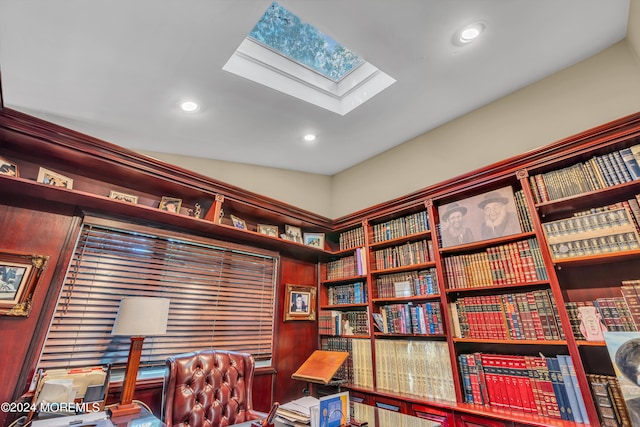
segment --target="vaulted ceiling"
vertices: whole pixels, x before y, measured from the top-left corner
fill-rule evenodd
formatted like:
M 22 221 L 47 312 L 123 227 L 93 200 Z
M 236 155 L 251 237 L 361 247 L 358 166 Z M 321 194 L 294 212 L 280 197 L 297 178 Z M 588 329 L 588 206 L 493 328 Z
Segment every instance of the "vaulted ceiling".
M 224 65 L 271 3 L 271 0 L 89 0 L 0 0 L 0 65 L 4 105 L 131 149 L 178 154 L 332 175 L 604 50 L 626 37 L 629 0 L 510 0 L 348 0 L 280 0 L 280 4 L 397 80 L 394 84 L 343 116 L 223 70 Z M 460 46 L 453 38 L 462 26 L 481 21 L 485 30 L 475 42 Z M 201 110 L 185 114 L 177 105 L 184 99 L 197 100 Z M 313 144 L 303 141 L 304 134 L 318 135 Z

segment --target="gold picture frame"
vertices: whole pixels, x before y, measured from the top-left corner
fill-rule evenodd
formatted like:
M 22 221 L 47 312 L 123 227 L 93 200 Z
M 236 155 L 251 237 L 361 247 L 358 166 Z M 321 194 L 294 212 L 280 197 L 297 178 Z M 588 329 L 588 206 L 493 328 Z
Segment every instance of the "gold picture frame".
M 65 176 L 56 172 L 40 167 L 37 179 L 37 183 L 38 182 L 52 186 L 65 188 L 69 189 L 73 189 L 73 179 Z
M 120 192 L 113 190 L 111 190 L 109 196 L 110 199 L 112 199 L 126 202 L 134 204 L 138 204 L 138 196 L 128 194 Z
M 17 164 L 14 163 L 2 157 L 0 157 L 0 174 L 3 175 L 18 177 L 19 175 L 18 168 Z
M 230 215 L 230 217 L 232 221 L 233 226 L 236 228 L 244 230 L 247 230 L 247 226 L 245 220 L 242 219 L 233 215 Z
M 28 317 L 31 310 L 33 297 L 38 281 L 48 262 L 49 256 L 25 254 L 8 252 L 0 252 L 0 315 Z
M 284 304 L 285 310 L 284 321 L 297 321 L 316 320 L 316 300 L 317 290 L 315 286 L 286 284 L 285 302 Z
M 165 211 L 175 213 L 179 215 L 182 202 L 182 199 L 171 197 L 163 196 L 161 200 L 159 205 L 159 209 Z
M 267 235 L 273 237 L 278 237 L 278 233 L 279 231 L 278 226 L 275 225 L 259 224 L 257 226 L 257 231 L 258 233 Z

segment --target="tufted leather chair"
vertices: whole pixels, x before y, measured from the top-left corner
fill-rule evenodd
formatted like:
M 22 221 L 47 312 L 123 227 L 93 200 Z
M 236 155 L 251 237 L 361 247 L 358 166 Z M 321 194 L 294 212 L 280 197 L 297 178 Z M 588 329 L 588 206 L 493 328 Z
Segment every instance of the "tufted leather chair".
M 169 373 L 165 380 L 164 393 L 164 422 L 170 427 L 222 427 L 256 419 L 264 418 L 266 414 L 253 410 L 251 395 L 255 362 L 250 354 L 210 349 L 206 349 L 169 357 L 166 361 Z

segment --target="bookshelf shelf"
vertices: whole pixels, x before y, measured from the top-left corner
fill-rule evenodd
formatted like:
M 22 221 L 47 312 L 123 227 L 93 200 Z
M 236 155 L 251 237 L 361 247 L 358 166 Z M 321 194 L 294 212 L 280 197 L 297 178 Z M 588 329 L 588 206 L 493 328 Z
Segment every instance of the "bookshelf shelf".
M 399 267 L 385 269 L 374 270 L 370 273 L 374 276 L 377 276 L 387 274 L 410 271 L 426 269 L 436 266 L 435 262 L 431 261 L 426 263 L 415 264 Z
M 520 233 L 495 239 L 485 240 L 478 242 L 441 248 L 439 250 L 442 256 L 453 254 L 468 252 L 472 252 L 492 246 L 502 245 L 503 244 L 526 239 L 537 235 L 533 232 L 527 232 L 525 233 Z
M 549 287 L 549 280 L 543 280 L 545 281 L 526 282 L 503 285 L 487 286 L 460 288 L 446 289 L 445 293 L 449 295 L 464 294 L 472 294 L 492 292 L 503 290 L 518 289 L 524 289 L 544 287 Z
M 606 345 L 605 341 L 592 341 L 576 340 L 576 345 L 583 347 L 606 347 Z
M 337 285 L 352 282 L 354 282 L 366 280 L 367 276 L 365 275 L 361 275 L 357 276 L 353 276 L 336 279 L 326 280 L 321 281 L 321 285 L 322 284 L 326 286 Z
M 404 334 L 396 333 L 390 334 L 392 333 L 375 332 L 374 334 L 376 338 L 428 338 L 445 339 L 448 337 L 444 334 Z
M 553 262 L 558 268 L 569 267 L 578 267 L 588 265 L 592 265 L 595 263 L 599 264 L 616 263 L 621 261 L 632 260 L 640 258 L 640 250 L 632 250 L 630 251 L 626 251 L 605 253 L 594 255 L 578 257 L 554 259 Z
M 424 232 L 416 233 L 401 237 L 369 244 L 369 248 L 373 250 L 401 244 L 415 240 L 426 239 L 431 239 L 431 231 L 426 231 Z
M 369 306 L 368 305 L 367 303 L 363 303 L 359 304 L 345 304 L 325 305 L 321 305 L 320 308 L 326 310 L 339 310 L 360 309 L 365 309 Z
M 562 340 L 513 340 L 491 339 L 484 339 L 462 338 L 452 338 L 452 341 L 456 343 L 498 344 L 511 345 L 538 345 L 561 346 L 566 346 L 568 341 Z
M 376 298 L 372 299 L 372 302 L 375 304 L 403 303 L 413 302 L 430 301 L 436 301 L 440 299 L 440 295 L 438 294 L 436 295 L 423 295 L 403 297 Z

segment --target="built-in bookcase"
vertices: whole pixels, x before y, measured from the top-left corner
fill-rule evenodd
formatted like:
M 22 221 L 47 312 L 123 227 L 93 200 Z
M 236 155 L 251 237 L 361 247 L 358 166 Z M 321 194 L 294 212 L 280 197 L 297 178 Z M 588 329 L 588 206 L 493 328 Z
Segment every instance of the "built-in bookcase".
M 450 410 L 460 425 L 507 425 L 568 426 L 577 424 L 622 425 L 628 421 L 619 384 L 601 332 L 594 337 L 583 324 L 592 313 L 601 330 L 635 332 L 640 328 L 640 271 L 636 268 L 640 257 L 640 166 L 640 115 L 635 115 L 395 200 L 345 218 L 343 223 L 363 223 L 364 239 L 356 244 L 366 256 L 367 271 L 358 279 L 368 283 L 368 305 L 371 327 L 367 350 L 371 352 L 372 385 L 355 384 L 350 388 L 359 400 L 417 414 L 415 407 Z M 493 201 L 508 198 L 507 208 L 520 226 L 493 237 L 481 224 L 486 218 L 494 233 L 498 226 L 480 213 Z M 470 222 L 468 232 L 448 228 L 463 217 Z M 430 354 L 437 354 L 442 363 L 433 365 Z

